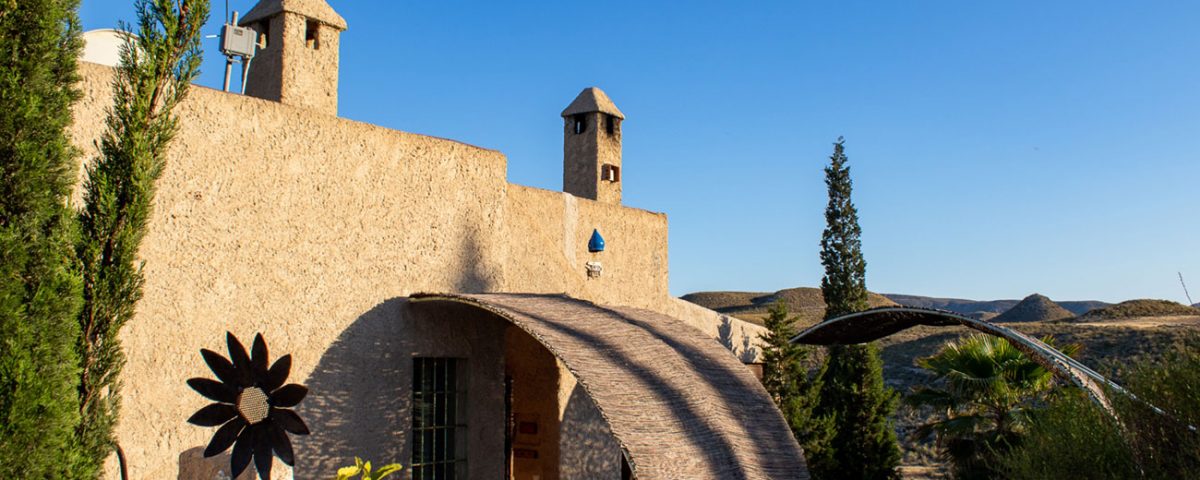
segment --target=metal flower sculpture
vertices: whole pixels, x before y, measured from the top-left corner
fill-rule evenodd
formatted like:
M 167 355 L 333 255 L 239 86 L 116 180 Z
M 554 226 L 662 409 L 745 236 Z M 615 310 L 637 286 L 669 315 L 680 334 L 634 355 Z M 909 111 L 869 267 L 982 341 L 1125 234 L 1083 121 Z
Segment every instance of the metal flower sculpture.
M 302 435 L 310 434 L 307 426 L 291 407 L 297 406 L 307 393 L 307 388 L 298 384 L 284 384 L 290 372 L 291 355 L 284 355 L 268 368 L 268 350 L 261 334 L 256 334 L 250 356 L 234 334 L 227 332 L 227 344 L 230 356 L 229 361 L 218 353 L 201 348 L 202 357 L 220 381 L 203 378 L 192 378 L 187 381 L 188 385 L 203 396 L 216 402 L 201 409 L 189 418 L 187 422 L 200 426 L 209 427 L 221 425 L 204 451 L 204 457 L 216 456 L 233 446 L 231 461 L 231 477 L 235 478 L 247 468 L 252 457 L 260 479 L 269 479 L 274 455 L 287 465 L 294 466 L 294 452 L 287 433 Z

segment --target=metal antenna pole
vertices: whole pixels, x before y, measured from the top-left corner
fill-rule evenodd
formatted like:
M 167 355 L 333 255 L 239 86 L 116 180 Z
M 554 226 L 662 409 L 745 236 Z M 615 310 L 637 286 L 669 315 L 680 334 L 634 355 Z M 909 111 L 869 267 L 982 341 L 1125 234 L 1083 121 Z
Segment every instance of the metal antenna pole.
M 1181 272 L 1177 272 L 1182 286 L 1188 301 L 1189 306 L 1195 304 L 1189 294 Z
M 252 58 L 243 58 L 243 64 L 241 80 L 241 88 L 240 93 L 244 96 L 246 85 L 248 72 Z
M 227 53 L 226 56 L 227 57 L 225 69 L 225 73 L 223 85 L 223 91 L 228 92 L 230 84 L 233 60 L 233 56 Z M 232 15 L 229 25 L 236 25 L 237 21 L 238 13 L 235 11 Z M 228 15 L 228 0 L 226 0 L 226 12 Z
M 233 60 L 232 56 L 227 56 L 224 79 L 223 87 L 223 91 L 227 92 L 229 91 L 231 72 L 232 68 Z

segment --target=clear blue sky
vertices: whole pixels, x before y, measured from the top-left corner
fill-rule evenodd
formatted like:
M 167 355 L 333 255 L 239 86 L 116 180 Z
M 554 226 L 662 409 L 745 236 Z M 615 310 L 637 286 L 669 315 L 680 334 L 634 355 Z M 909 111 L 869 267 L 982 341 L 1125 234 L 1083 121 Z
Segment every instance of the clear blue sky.
M 838 135 L 846 136 L 868 267 L 868 286 L 874 291 L 983 299 L 1018 298 L 1037 291 L 1057 300 L 1155 298 L 1185 300 L 1175 272 L 1182 271 L 1200 299 L 1200 3 L 1156 1 L 969 2 L 959 1 L 821 2 L 429 2 L 332 0 L 350 25 L 341 42 L 340 116 L 402 130 L 452 138 L 506 153 L 511 182 L 549 189 L 561 189 L 561 110 L 584 86 L 602 87 L 628 117 L 624 127 L 624 204 L 669 214 L 671 289 L 676 295 L 701 290 L 769 290 L 818 284 L 823 271 L 817 257 L 825 202 L 822 168 Z M 81 15 L 85 29 L 105 28 L 134 19 L 130 0 L 83 0 Z M 202 85 L 219 87 L 223 62 L 214 40 L 207 40 Z M 208 32 L 216 33 L 225 3 L 217 1 Z M 245 13 L 254 2 L 233 0 L 230 7 Z

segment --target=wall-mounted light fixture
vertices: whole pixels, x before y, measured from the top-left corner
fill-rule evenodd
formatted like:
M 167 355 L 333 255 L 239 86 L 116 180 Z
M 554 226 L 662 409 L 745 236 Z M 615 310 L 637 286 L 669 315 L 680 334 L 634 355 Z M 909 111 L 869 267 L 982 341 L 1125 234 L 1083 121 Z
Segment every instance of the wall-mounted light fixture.
M 591 253 L 596 253 L 603 252 L 605 248 L 605 241 L 596 228 L 594 229 L 592 234 L 588 243 L 588 251 Z
M 588 243 L 588 251 L 593 254 L 603 252 L 605 248 L 605 241 L 598 231 L 598 229 L 594 229 Z M 587 261 L 585 265 L 587 272 L 588 278 L 597 278 L 601 276 L 602 272 L 602 264 L 597 260 Z

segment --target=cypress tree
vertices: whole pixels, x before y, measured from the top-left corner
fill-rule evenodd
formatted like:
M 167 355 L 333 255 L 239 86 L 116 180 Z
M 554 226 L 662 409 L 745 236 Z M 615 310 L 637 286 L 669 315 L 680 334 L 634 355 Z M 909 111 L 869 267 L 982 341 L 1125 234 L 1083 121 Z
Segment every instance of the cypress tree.
M 72 434 L 78 423 L 78 359 L 74 346 L 80 332 L 74 318 L 78 311 L 79 280 L 73 265 L 71 248 L 73 231 L 67 201 L 75 179 L 77 154 L 64 131 L 71 124 L 71 106 L 78 97 L 76 59 L 81 48 L 80 29 L 76 14 L 76 0 L 0 0 L 0 238 L 0 478 L 70 478 L 76 458 Z
M 897 394 L 883 385 L 882 364 L 876 345 L 837 345 L 829 347 L 822 377 L 822 387 L 816 412 L 833 420 L 835 429 L 826 449 L 808 459 L 815 478 L 864 479 L 897 478 L 900 453 L 895 433 L 888 418 L 897 404 Z M 827 306 L 826 319 L 868 309 L 865 275 L 866 264 L 861 251 L 861 230 L 851 198 L 852 184 L 844 150 L 844 141 L 840 136 L 825 171 L 829 200 L 825 215 L 827 224 L 822 236 L 820 257 L 825 270 L 821 288 Z
M 785 417 L 795 437 L 805 451 L 806 456 L 819 455 L 821 450 L 828 442 L 828 438 L 832 431 L 832 422 L 827 418 L 814 416 L 813 411 L 818 398 L 816 394 L 820 391 L 819 379 L 810 375 L 806 363 L 809 353 L 807 348 L 788 341 L 796 334 L 795 317 L 790 316 L 786 304 L 780 299 L 769 310 L 769 316 L 764 322 L 767 332 L 762 336 L 763 382 L 765 388 Z
M 84 187 L 84 206 L 78 217 L 81 233 L 76 252 L 82 269 L 84 306 L 78 318 L 82 333 L 78 348 L 82 361 L 82 381 L 79 389 L 82 419 L 78 432 L 88 463 L 79 470 L 93 477 L 115 446 L 113 431 L 119 407 L 119 374 L 125 359 L 117 337 L 122 326 L 133 316 L 143 285 L 142 263 L 136 258 L 151 211 L 156 182 L 165 167 L 167 148 L 177 130 L 177 117 L 170 112 L 184 99 L 200 65 L 199 32 L 208 15 L 208 0 L 137 0 L 138 27 L 124 44 L 114 83 L 114 104 L 106 119 L 106 131 L 100 140 L 101 157 L 88 169 Z

